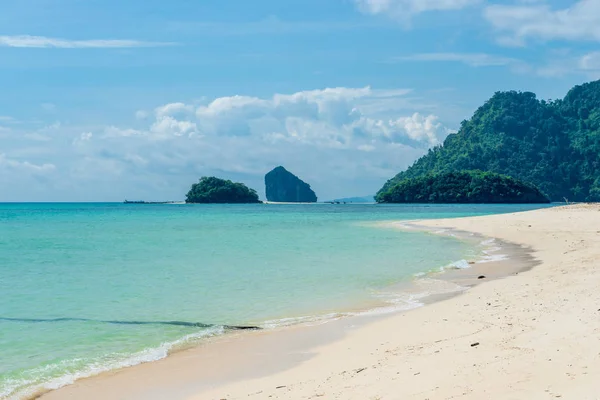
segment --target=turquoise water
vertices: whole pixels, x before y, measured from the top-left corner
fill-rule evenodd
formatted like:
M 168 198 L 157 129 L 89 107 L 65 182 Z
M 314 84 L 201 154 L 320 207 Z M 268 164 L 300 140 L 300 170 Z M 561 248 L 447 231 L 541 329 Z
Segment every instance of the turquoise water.
M 251 325 L 273 326 L 293 318 L 310 317 L 353 308 L 372 302 L 389 286 L 410 279 L 418 272 L 427 271 L 473 255 L 474 245 L 450 238 L 376 227 L 375 221 L 452 217 L 516 211 L 535 208 L 531 206 L 472 206 L 280 205 L 218 205 L 30 204 L 0 204 L 0 397 L 21 397 L 39 387 L 56 388 L 77 378 L 113 368 L 163 358 L 171 348 L 225 332 L 222 325 Z

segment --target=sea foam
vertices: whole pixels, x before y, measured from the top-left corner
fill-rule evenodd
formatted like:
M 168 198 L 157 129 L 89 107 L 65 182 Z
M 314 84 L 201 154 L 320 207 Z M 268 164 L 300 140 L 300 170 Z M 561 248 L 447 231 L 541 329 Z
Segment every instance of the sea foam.
M 133 366 L 162 359 L 168 356 L 170 352 L 180 346 L 202 339 L 223 334 L 225 330 L 223 326 L 215 326 L 192 334 L 187 335 L 173 342 L 166 342 L 155 348 L 149 348 L 130 355 L 114 354 L 100 360 L 90 360 L 78 359 L 64 360 L 58 363 L 35 368 L 28 371 L 27 376 L 20 379 L 14 379 L 6 380 L 0 390 L 0 397 L 9 400 L 17 400 L 35 397 L 50 390 L 55 390 L 71 384 L 80 379 L 94 376 L 109 371 Z M 68 371 L 57 377 L 41 382 L 35 377 L 51 375 L 53 371 Z

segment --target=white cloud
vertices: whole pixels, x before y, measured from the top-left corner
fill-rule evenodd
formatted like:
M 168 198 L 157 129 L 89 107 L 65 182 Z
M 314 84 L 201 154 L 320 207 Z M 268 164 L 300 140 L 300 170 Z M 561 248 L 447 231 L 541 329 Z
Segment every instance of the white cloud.
M 151 125 L 150 131 L 158 135 L 158 136 L 167 138 L 171 135 L 180 136 L 187 135 L 191 135 L 197 131 L 197 124 L 189 121 L 179 121 L 172 117 L 168 116 L 159 116 L 155 122 Z
M 0 168 L 14 172 L 23 171 L 27 173 L 44 174 L 54 171 L 56 168 L 54 164 L 46 163 L 39 165 L 31 163 L 28 161 L 20 161 L 13 159 L 9 158 L 4 154 L 0 153 Z
M 444 126 L 438 121 L 438 117 L 434 115 L 425 116 L 419 113 L 415 113 L 410 116 L 387 120 L 382 120 L 365 117 L 360 118 L 353 125 L 355 128 L 360 129 L 371 137 L 378 139 L 383 139 L 385 142 L 393 144 L 403 144 L 410 145 L 414 147 L 422 147 L 426 148 L 440 144 L 445 138 L 452 131 Z M 421 146 L 415 144 L 420 142 Z
M 354 0 L 361 11 L 368 14 L 377 15 L 381 14 L 401 21 L 407 22 L 415 15 L 426 12 L 433 11 L 442 11 L 459 10 L 480 3 L 480 0 Z
M 600 52 L 592 52 L 582 55 L 576 55 L 569 52 L 560 57 L 556 57 L 551 60 L 545 65 L 536 70 L 537 74 L 544 77 L 551 78 L 562 77 L 568 75 L 582 75 L 586 77 L 586 79 L 600 79 Z
M 156 108 L 155 113 L 159 118 L 167 116 L 176 116 L 182 114 L 189 114 L 193 113 L 194 109 L 193 105 L 187 105 L 183 103 L 177 102 L 179 103 L 170 103 Z
M 198 118 L 214 116 L 226 112 L 230 112 L 243 109 L 247 107 L 258 107 L 267 103 L 259 98 L 252 97 L 235 95 L 235 96 L 217 98 L 206 106 L 202 106 L 198 108 L 197 113 Z
M 198 129 L 204 134 L 210 135 L 247 136 L 264 137 L 271 141 L 283 141 L 301 143 L 330 148 L 359 148 L 367 137 L 385 137 L 387 141 L 412 142 L 412 146 L 421 147 L 433 144 L 430 137 L 414 135 L 407 131 L 407 126 L 399 125 L 396 120 L 380 119 L 365 114 L 371 107 L 374 100 L 380 103 L 394 102 L 411 91 L 405 89 L 385 90 L 375 90 L 369 87 L 357 88 L 346 88 L 342 87 L 298 92 L 291 94 L 276 94 L 271 98 L 262 99 L 257 97 L 235 96 L 218 98 L 207 105 L 199 107 L 196 112 Z
M 104 137 L 126 137 L 141 136 L 145 136 L 147 132 L 130 128 L 120 128 L 113 126 L 108 126 L 104 131 Z
M 79 148 L 80 149 L 90 145 L 90 143 L 94 136 L 92 132 L 83 132 L 72 140 L 72 144 L 75 148 Z
M 94 40 L 72 40 L 39 36 L 21 35 L 16 36 L 0 36 L 0 47 L 35 48 L 61 48 L 70 49 L 93 48 L 124 48 L 147 47 L 151 47 L 170 46 L 175 43 L 159 42 L 150 42 L 134 40 L 110 40 L 106 39 Z
M 484 12 L 484 16 L 494 27 L 500 33 L 499 42 L 506 45 L 524 45 L 528 39 L 551 40 L 561 40 L 600 41 L 600 2 L 596 0 L 581 0 L 564 9 L 553 9 L 550 5 L 543 3 L 538 4 L 502 5 L 498 4 L 487 7 Z
M 45 199 L 53 193 L 61 200 L 120 200 L 124 198 L 165 199 L 181 199 L 191 183 L 203 175 L 216 175 L 244 182 L 262 192 L 264 186 L 263 175 L 276 165 L 284 165 L 314 186 L 322 200 L 360 193 L 374 193 L 384 181 L 405 167 L 432 145 L 439 144 L 450 131 L 431 113 L 415 112 L 407 89 L 346 88 L 342 87 L 274 95 L 266 97 L 240 96 L 220 97 L 197 107 L 187 103 L 172 103 L 157 107 L 145 121 L 135 120 L 135 126 L 75 127 L 65 124 L 55 124 L 52 129 L 52 140 L 43 144 L 25 140 L 15 133 L 9 132 L 11 148 L 2 150 L 10 160 L 26 160 L 33 166 L 55 165 L 61 176 L 52 178 Z M 28 200 L 25 194 L 12 199 Z M 17 182 L 19 173 L 13 175 Z M 21 192 L 12 192 L 13 197 Z
M 439 144 L 444 140 L 449 133 L 453 132 L 441 124 L 435 115 L 424 116 L 418 113 L 416 113 L 409 117 L 401 118 L 393 122 L 394 125 L 403 129 L 410 138 L 416 141 L 428 143 L 431 146 Z

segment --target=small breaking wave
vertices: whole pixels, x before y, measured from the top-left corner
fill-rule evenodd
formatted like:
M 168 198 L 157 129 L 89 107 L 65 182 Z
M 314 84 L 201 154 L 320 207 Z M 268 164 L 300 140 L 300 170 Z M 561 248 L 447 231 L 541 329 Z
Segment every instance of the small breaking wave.
M 421 278 L 412 282 L 411 291 L 388 291 L 380 292 L 376 297 L 381 299 L 390 306 L 380 307 L 360 314 L 383 314 L 401 311 L 407 311 L 426 305 L 423 300 L 432 296 L 456 293 L 466 290 L 467 288 L 451 282 L 432 278 Z
M 290 317 L 270 320 L 266 321 L 260 325 L 261 328 L 268 329 L 273 329 L 292 326 L 297 325 L 318 325 L 341 318 L 347 316 L 352 315 L 351 313 L 343 312 L 339 312 L 335 313 L 331 313 L 319 315 L 313 315 L 294 317 Z
M 55 390 L 71 384 L 80 379 L 90 377 L 113 370 L 129 367 L 162 359 L 168 356 L 171 351 L 179 347 L 198 340 L 223 334 L 227 329 L 223 326 L 216 325 L 191 334 L 171 342 L 166 342 L 157 347 L 145 349 L 133 354 L 113 354 L 96 360 L 75 359 L 65 360 L 59 363 L 42 366 L 25 372 L 21 378 L 10 379 L 6 380 L 0 389 L 0 398 L 11 400 L 18 400 L 32 398 L 51 390 Z M 44 380 L 39 377 L 47 376 L 58 375 Z
M 471 263 L 465 259 L 459 259 L 461 260 L 454 261 L 446 265 L 439 267 L 433 269 L 429 271 L 413 273 L 412 277 L 417 279 L 426 277 L 431 274 L 440 273 L 448 270 L 467 269 L 471 267 Z
M 442 272 L 443 270 L 452 269 L 466 269 L 471 267 L 470 262 L 464 259 L 460 259 L 462 260 L 455 261 L 442 268 Z
M 506 260 L 508 259 L 508 255 L 502 253 L 498 254 L 498 252 L 502 250 L 502 247 L 498 245 L 496 239 L 492 238 L 484 240 L 479 244 L 486 247 L 483 251 L 482 249 L 483 256 L 476 262 L 483 263 L 494 262 Z

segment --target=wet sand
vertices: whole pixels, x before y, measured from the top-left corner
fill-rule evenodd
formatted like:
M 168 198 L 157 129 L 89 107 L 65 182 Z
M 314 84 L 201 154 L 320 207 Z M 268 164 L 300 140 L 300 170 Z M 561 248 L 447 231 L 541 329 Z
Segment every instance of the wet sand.
M 366 315 L 344 318 L 316 326 L 303 326 L 233 335 L 173 355 L 160 361 L 100 375 L 43 395 L 43 399 L 302 399 L 316 398 L 337 399 L 519 399 L 556 398 L 595 399 L 600 390 L 600 290 L 600 205 L 578 205 L 513 214 L 457 219 L 421 221 L 416 224 L 432 228 L 452 228 L 504 241 L 503 253 L 511 246 L 512 260 L 477 264 L 468 269 L 446 272 L 441 281 L 471 288 L 467 291 L 437 295 L 424 300 L 428 305 L 411 311 L 382 315 Z

